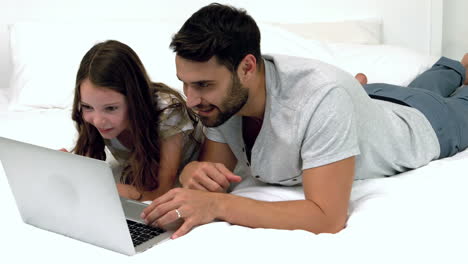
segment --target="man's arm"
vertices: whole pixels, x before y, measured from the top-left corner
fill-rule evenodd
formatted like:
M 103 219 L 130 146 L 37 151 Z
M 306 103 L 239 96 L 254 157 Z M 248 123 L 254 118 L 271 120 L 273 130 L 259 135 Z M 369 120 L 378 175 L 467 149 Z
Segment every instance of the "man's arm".
M 233 224 L 257 228 L 300 229 L 318 233 L 335 233 L 344 228 L 346 221 L 351 189 L 354 177 L 355 158 L 351 157 L 346 159 L 316 168 L 308 169 L 303 172 L 303 184 L 305 196 L 305 200 L 277 202 L 264 202 L 222 193 L 201 192 L 196 190 L 176 189 L 172 190 L 162 197 L 157 199 L 143 211 L 142 217 L 149 224 L 164 226 L 178 219 L 178 214 L 174 211 L 177 209 L 185 221 L 179 229 L 174 233 L 173 238 L 179 237 L 190 231 L 193 227 L 210 222 L 217 218 Z
M 237 163 L 237 159 L 231 150 L 228 144 L 216 142 L 208 139 L 206 139 L 202 147 L 200 154 L 199 161 L 188 163 L 181 173 L 179 180 L 183 187 L 193 189 L 220 192 L 224 191 L 228 188 L 231 181 L 237 182 L 241 180 L 240 177 L 232 173 Z
M 282 229 L 301 229 L 310 231 L 314 233 L 335 233 L 344 228 L 347 218 L 347 214 L 352 184 L 354 179 L 355 158 L 351 157 L 344 160 L 316 168 L 308 169 L 303 172 L 303 184 L 305 200 L 299 201 L 265 202 L 249 199 L 232 195 L 227 195 L 221 198 L 220 209 L 221 207 L 220 219 L 235 224 L 252 227 L 256 227 Z
M 200 152 L 199 161 L 204 161 L 223 164 L 225 167 L 231 171 L 234 170 L 237 163 L 237 159 L 231 150 L 228 144 L 224 143 L 221 143 L 207 139 L 206 139 L 203 144 Z

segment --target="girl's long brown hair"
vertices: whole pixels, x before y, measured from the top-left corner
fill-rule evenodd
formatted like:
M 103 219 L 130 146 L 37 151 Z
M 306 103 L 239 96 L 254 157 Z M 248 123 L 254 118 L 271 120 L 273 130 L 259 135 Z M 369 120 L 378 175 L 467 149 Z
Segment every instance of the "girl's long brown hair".
M 135 186 L 139 191 L 152 190 L 158 187 L 158 175 L 160 156 L 159 117 L 162 111 L 168 108 L 178 108 L 187 113 L 193 121 L 197 122 L 195 114 L 186 106 L 185 101 L 180 94 L 162 83 L 152 83 L 149 78 L 143 65 L 137 55 L 129 46 L 114 40 L 108 40 L 92 47 L 84 56 L 80 64 L 76 79 L 72 116 L 79 134 L 73 153 L 102 160 L 106 159 L 104 140 L 96 128 L 83 120 L 80 104 L 81 99 L 80 92 L 80 85 L 85 79 L 89 79 L 94 85 L 108 88 L 125 95 L 128 106 L 129 132 L 132 144 L 130 149 L 131 153 L 121 176 L 121 182 Z M 158 110 L 155 90 L 174 95 L 176 99 L 167 108 Z

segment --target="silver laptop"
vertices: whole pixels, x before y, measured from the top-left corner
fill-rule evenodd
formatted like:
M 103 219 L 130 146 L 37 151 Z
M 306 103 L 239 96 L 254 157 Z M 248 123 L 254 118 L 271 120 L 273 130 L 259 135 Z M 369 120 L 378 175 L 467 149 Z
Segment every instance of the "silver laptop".
M 19 211 L 24 222 L 33 226 L 60 234 L 127 255 L 133 255 L 169 239 L 173 231 L 146 226 L 139 216 L 147 204 L 125 199 L 119 197 L 111 168 L 106 162 L 77 155 L 54 150 L 0 137 L 0 158 Z

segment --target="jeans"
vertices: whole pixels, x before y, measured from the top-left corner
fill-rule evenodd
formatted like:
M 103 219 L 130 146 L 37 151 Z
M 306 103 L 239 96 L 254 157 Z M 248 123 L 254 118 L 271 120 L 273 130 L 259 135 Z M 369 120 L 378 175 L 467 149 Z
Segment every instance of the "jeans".
M 466 70 L 460 62 L 442 57 L 428 70 L 421 74 L 406 87 L 381 83 L 376 83 L 364 85 L 364 88 L 370 97 L 376 99 L 389 101 L 412 107 L 417 109 L 424 114 L 432 126 L 438 138 L 440 146 L 440 158 L 452 156 L 468 147 L 468 86 L 462 86 L 466 77 Z

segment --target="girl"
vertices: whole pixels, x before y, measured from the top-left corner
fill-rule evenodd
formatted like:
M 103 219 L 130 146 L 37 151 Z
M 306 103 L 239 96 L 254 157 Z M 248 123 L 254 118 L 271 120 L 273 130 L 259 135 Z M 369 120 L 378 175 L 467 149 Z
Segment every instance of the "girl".
M 176 91 L 161 83 L 152 83 L 136 53 L 128 46 L 118 41 L 111 40 L 94 45 L 83 57 L 77 74 L 72 114 L 79 134 L 76 145 L 72 151 L 77 154 L 106 161 L 105 146 L 112 154 L 123 169 L 117 186 L 120 196 L 141 201 L 153 200 L 170 190 L 176 182 L 176 177 L 185 164 L 197 158 L 199 146 L 203 138 L 202 128 L 192 110 L 188 109 L 183 98 Z

